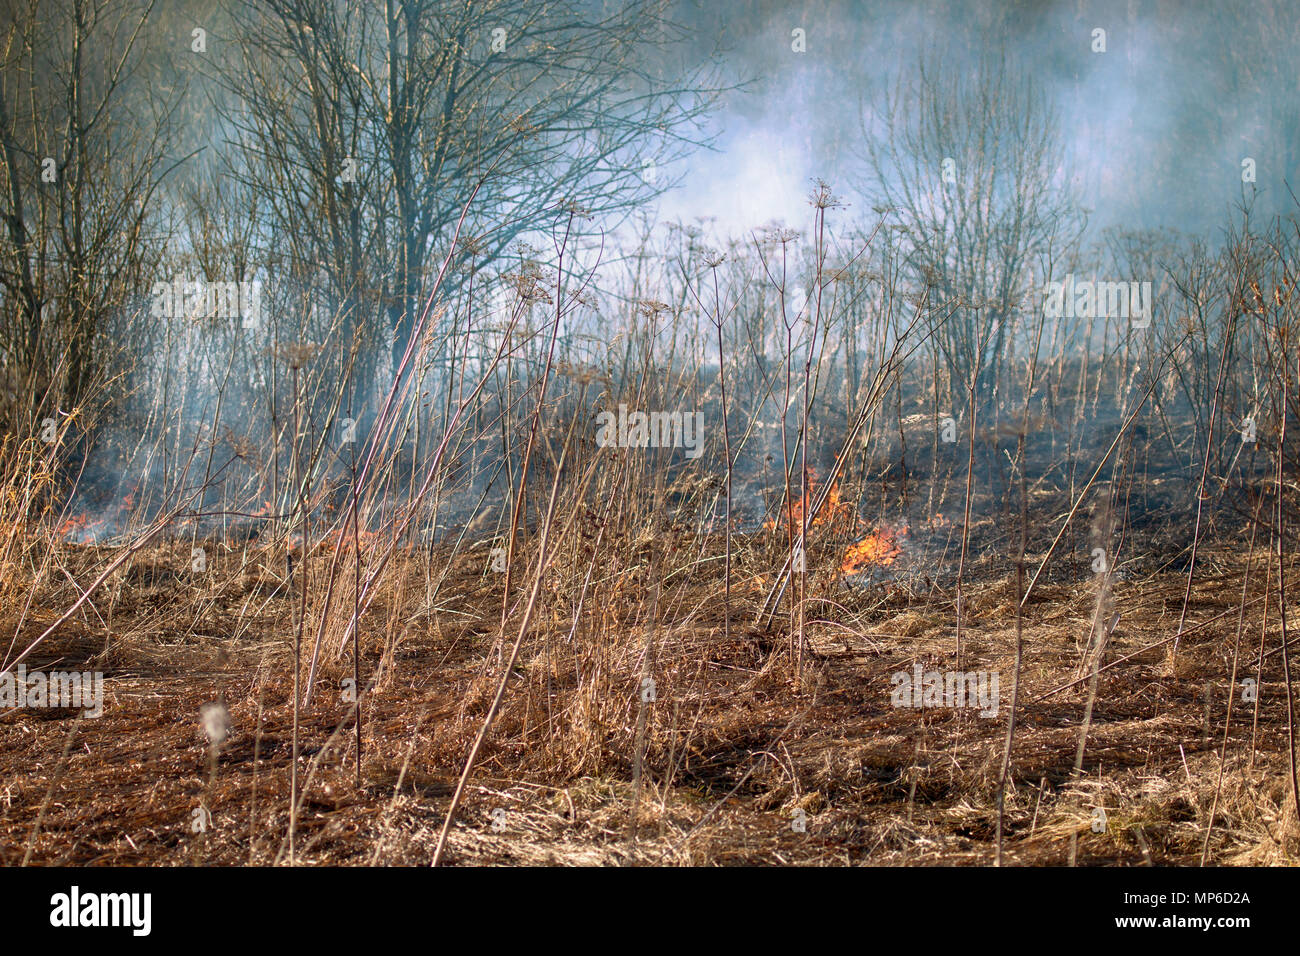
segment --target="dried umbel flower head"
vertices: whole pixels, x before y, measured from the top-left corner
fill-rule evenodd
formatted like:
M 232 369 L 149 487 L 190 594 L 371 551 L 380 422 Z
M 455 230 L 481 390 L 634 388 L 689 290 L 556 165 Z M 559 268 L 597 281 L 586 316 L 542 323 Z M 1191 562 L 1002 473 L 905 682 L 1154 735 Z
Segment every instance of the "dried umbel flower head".
M 845 202 L 834 195 L 828 183 L 821 179 L 816 179 L 809 198 L 809 204 L 815 208 L 820 209 L 843 208 L 847 206 Z
M 593 218 L 591 211 L 579 203 L 575 200 L 570 199 L 563 202 L 560 208 L 565 212 L 576 218 L 589 220 Z
M 783 247 L 800 239 L 800 233 L 796 230 L 785 227 L 779 224 L 773 224 L 763 229 L 761 241 L 766 245 L 771 246 L 779 245 Z
M 541 302 L 549 304 L 553 302 L 546 287 L 549 278 L 538 263 L 534 261 L 523 261 L 517 273 L 507 273 L 502 277 L 506 282 L 513 286 L 517 297 L 524 302 L 530 304 Z
M 219 748 L 228 736 L 230 727 L 228 710 L 225 704 L 219 701 L 214 701 L 204 704 L 200 709 L 200 722 L 203 732 L 212 748 Z
M 588 289 L 581 288 L 570 294 L 569 298 L 575 303 L 593 311 L 598 311 L 600 306 L 598 298 Z
M 653 317 L 663 313 L 671 311 L 671 306 L 658 300 L 648 299 L 639 299 L 635 304 L 635 311 L 639 314 L 649 317 Z
M 245 460 L 251 459 L 259 450 L 256 441 L 250 436 L 236 432 L 227 426 L 223 430 L 225 439 L 235 457 Z

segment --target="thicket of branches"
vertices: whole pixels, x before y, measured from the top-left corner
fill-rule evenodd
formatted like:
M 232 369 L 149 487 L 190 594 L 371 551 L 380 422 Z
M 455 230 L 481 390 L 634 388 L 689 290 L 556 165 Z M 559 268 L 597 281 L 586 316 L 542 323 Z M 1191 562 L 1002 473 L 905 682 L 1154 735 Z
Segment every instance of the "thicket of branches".
M 6 228 L 0 246 L 3 307 L 4 420 L 17 428 L 71 413 L 124 367 L 160 348 L 163 338 L 150 312 L 155 284 L 178 277 L 209 282 L 261 281 L 268 326 L 275 341 L 318 343 L 338 359 L 333 372 L 359 417 L 380 376 L 402 363 L 428 292 L 443 271 L 443 292 L 460 289 L 571 205 L 609 224 L 671 183 L 675 160 L 705 139 L 700 123 L 718 87 L 714 69 L 681 60 L 682 30 L 657 2 L 548 4 L 430 0 L 360 4 L 322 0 L 265 0 L 229 9 L 192 4 L 158 7 L 148 0 L 65 0 L 10 6 L 0 21 L 0 177 Z

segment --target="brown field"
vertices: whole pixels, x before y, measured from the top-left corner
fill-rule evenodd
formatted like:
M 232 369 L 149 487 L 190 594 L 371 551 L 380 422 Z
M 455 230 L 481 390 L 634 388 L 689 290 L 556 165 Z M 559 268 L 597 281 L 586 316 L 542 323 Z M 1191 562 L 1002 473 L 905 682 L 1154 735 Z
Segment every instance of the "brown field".
M 672 530 L 623 542 L 611 523 L 579 613 L 572 607 L 593 564 L 591 542 L 604 518 L 587 514 L 556 556 L 493 725 L 472 771 L 443 859 L 452 864 L 989 864 L 995 859 L 996 800 L 1015 662 L 1017 576 L 998 560 L 994 522 L 974 520 L 971 535 L 983 555 L 968 567 L 963 667 L 1003 674 L 1002 710 L 995 720 L 961 709 L 891 707 L 891 673 L 954 665 L 954 596 L 914 573 L 922 535 L 909 535 L 893 565 L 847 579 L 818 553 L 839 545 L 811 537 L 806 657 L 798 680 L 785 612 L 761 624 L 772 540 L 761 531 L 736 537 L 729 637 L 725 635 L 721 541 Z M 283 547 L 213 543 L 208 575 L 193 575 L 185 546 L 145 548 L 27 661 L 28 667 L 104 670 L 104 716 L 29 709 L 0 718 L 0 864 L 267 864 L 286 859 L 292 753 L 295 595 L 284 574 Z M 1288 718 L 1277 622 L 1253 599 L 1242 608 L 1242 576 L 1249 568 L 1256 594 L 1269 555 L 1226 543 L 1202 549 L 1177 659 L 1169 659 L 1187 579 L 1138 543 L 1135 570 L 1113 585 L 1112 605 L 1122 613 L 1097 684 L 1081 774 L 1072 773 L 1090 689 L 1080 676 L 1099 591 L 1088 571 L 1046 575 L 1023 608 L 1020 701 L 1005 804 L 1004 863 L 1054 865 L 1095 864 L 1274 864 L 1295 860 L 1297 833 L 1288 764 Z M 320 690 L 298 716 L 300 783 L 294 861 L 306 864 L 428 864 L 460 772 L 500 680 L 502 575 L 491 573 L 483 545 L 402 551 L 361 639 L 363 757 L 358 786 L 353 709 L 337 690 L 352 671 L 349 653 L 324 656 Z M 114 552 L 110 548 L 62 546 L 18 629 L 17 648 L 42 631 Z M 210 700 L 228 705 L 230 730 L 212 767 L 199 713 Z M 1259 706 L 1242 702 L 1228 678 L 1257 677 Z M 939 527 L 923 539 L 941 551 L 955 548 L 956 529 Z M 322 578 L 332 555 L 319 548 L 308 563 Z M 638 693 L 642 673 L 654 674 L 654 701 Z M 11 603 L 1 624 L 11 632 L 19 621 Z M 1093 832 L 1099 806 L 1106 814 L 1105 832 Z M 195 831 L 204 807 L 212 825 Z

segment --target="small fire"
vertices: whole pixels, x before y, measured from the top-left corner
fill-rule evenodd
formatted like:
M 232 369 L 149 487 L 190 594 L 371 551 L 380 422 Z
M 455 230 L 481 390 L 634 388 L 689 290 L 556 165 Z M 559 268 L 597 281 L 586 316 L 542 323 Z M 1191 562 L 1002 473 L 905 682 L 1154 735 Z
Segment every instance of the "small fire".
M 899 529 L 883 526 L 848 548 L 842 560 L 841 571 L 844 575 L 855 575 L 869 570 L 888 567 L 894 564 L 902 552 L 900 539 L 908 533 L 908 526 L 904 525 Z
M 843 529 L 852 528 L 856 522 L 853 508 L 850 503 L 842 501 L 838 481 L 831 485 L 826 501 L 821 509 L 809 522 L 809 527 L 828 526 Z M 801 532 L 804 519 L 805 507 L 809 507 L 816 500 L 818 484 L 817 475 L 810 469 L 806 472 L 807 488 L 807 497 L 790 502 L 785 508 L 789 534 L 796 536 Z M 771 531 L 777 527 L 777 519 L 774 517 L 765 522 L 764 529 Z M 811 503 L 806 506 L 805 500 Z
M 77 540 L 94 539 L 104 524 L 104 520 L 93 520 L 88 513 L 83 512 L 67 518 L 59 527 L 57 533 L 62 537 Z
M 97 542 L 102 536 L 122 532 L 129 520 L 139 488 L 138 482 L 120 501 L 100 511 L 97 516 L 86 510 L 68 517 L 58 527 L 56 533 L 61 537 L 74 544 L 87 544 Z

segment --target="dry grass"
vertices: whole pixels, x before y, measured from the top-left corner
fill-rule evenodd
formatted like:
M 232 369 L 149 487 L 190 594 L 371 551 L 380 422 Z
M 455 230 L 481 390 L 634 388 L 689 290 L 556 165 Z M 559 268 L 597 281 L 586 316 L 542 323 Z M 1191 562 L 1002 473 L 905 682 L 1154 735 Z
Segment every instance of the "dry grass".
M 550 572 L 552 599 L 536 619 L 450 835 L 446 861 L 461 864 L 986 864 L 993 861 L 996 789 L 1014 649 L 1014 580 L 976 565 L 969 585 L 966 668 L 1001 672 L 1003 712 L 991 720 L 961 710 L 893 708 L 889 676 L 914 665 L 953 666 L 952 596 L 899 576 L 864 588 L 829 579 L 808 617 L 809 669 L 796 687 L 780 616 L 770 631 L 753 624 L 765 596 L 758 586 L 734 588 L 731 640 L 721 634 L 721 561 L 700 561 L 697 552 L 721 546 L 683 537 L 670 549 L 654 642 L 655 701 L 645 704 L 639 796 L 632 785 L 638 731 L 640 656 L 647 644 L 643 568 L 609 566 L 601 600 L 586 605 L 573 643 L 567 566 Z M 0 862 L 20 862 L 48 792 L 50 796 L 31 859 L 42 864 L 265 864 L 284 859 L 292 728 L 292 593 L 277 584 L 269 549 L 231 550 L 197 581 L 181 551 L 166 545 L 138 554 L 111 601 L 88 610 L 39 648 L 28 665 L 105 671 L 105 715 L 77 722 L 74 712 L 23 710 L 0 719 Z M 1113 600 L 1124 613 L 1107 658 L 1128 660 L 1102 672 L 1082 776 L 1071 773 L 1087 685 L 1041 696 L 1076 678 L 1096 596 L 1088 585 L 1046 584 L 1026 606 L 1022 694 L 1007 803 L 1006 861 L 1018 864 L 1062 864 L 1077 833 L 1080 864 L 1195 864 L 1213 801 L 1243 560 L 1240 548 L 1208 550 L 1205 577 L 1194 589 L 1188 626 L 1229 614 L 1184 636 L 1176 674 L 1158 643 L 1175 633 L 1184 575 L 1166 571 L 1117 583 Z M 458 554 L 406 554 L 397 575 L 407 579 L 408 606 L 379 611 L 402 628 L 363 631 L 361 672 L 379 677 L 365 699 L 363 785 L 354 784 L 349 707 L 336 690 L 350 671 L 346 658 L 326 661 L 321 693 L 300 714 L 302 800 L 295 860 L 310 864 L 427 863 L 467 750 L 492 696 L 501 581 L 484 570 L 481 549 Z M 1276 654 L 1265 663 L 1257 732 L 1249 704 L 1235 707 L 1209 861 L 1224 864 L 1293 863 L 1298 847 L 1286 765 L 1285 702 Z M 232 726 L 210 788 L 198 709 L 214 698 L 228 703 Z M 94 548 L 63 547 L 57 560 L 80 581 L 100 559 Z M 1253 675 L 1259 616 L 1248 612 L 1241 667 Z M 737 581 L 744 581 L 763 536 L 739 537 Z M 451 570 L 432 607 L 423 600 L 425 574 L 446 563 Z M 44 608 L 67 601 L 67 579 L 36 602 Z M 33 612 L 18 642 L 41 631 L 48 612 Z M 205 833 L 194 832 L 195 810 L 206 804 L 213 820 Z M 1092 832 L 1097 805 L 1106 808 L 1106 831 Z M 791 826 L 802 809 L 806 832 Z

